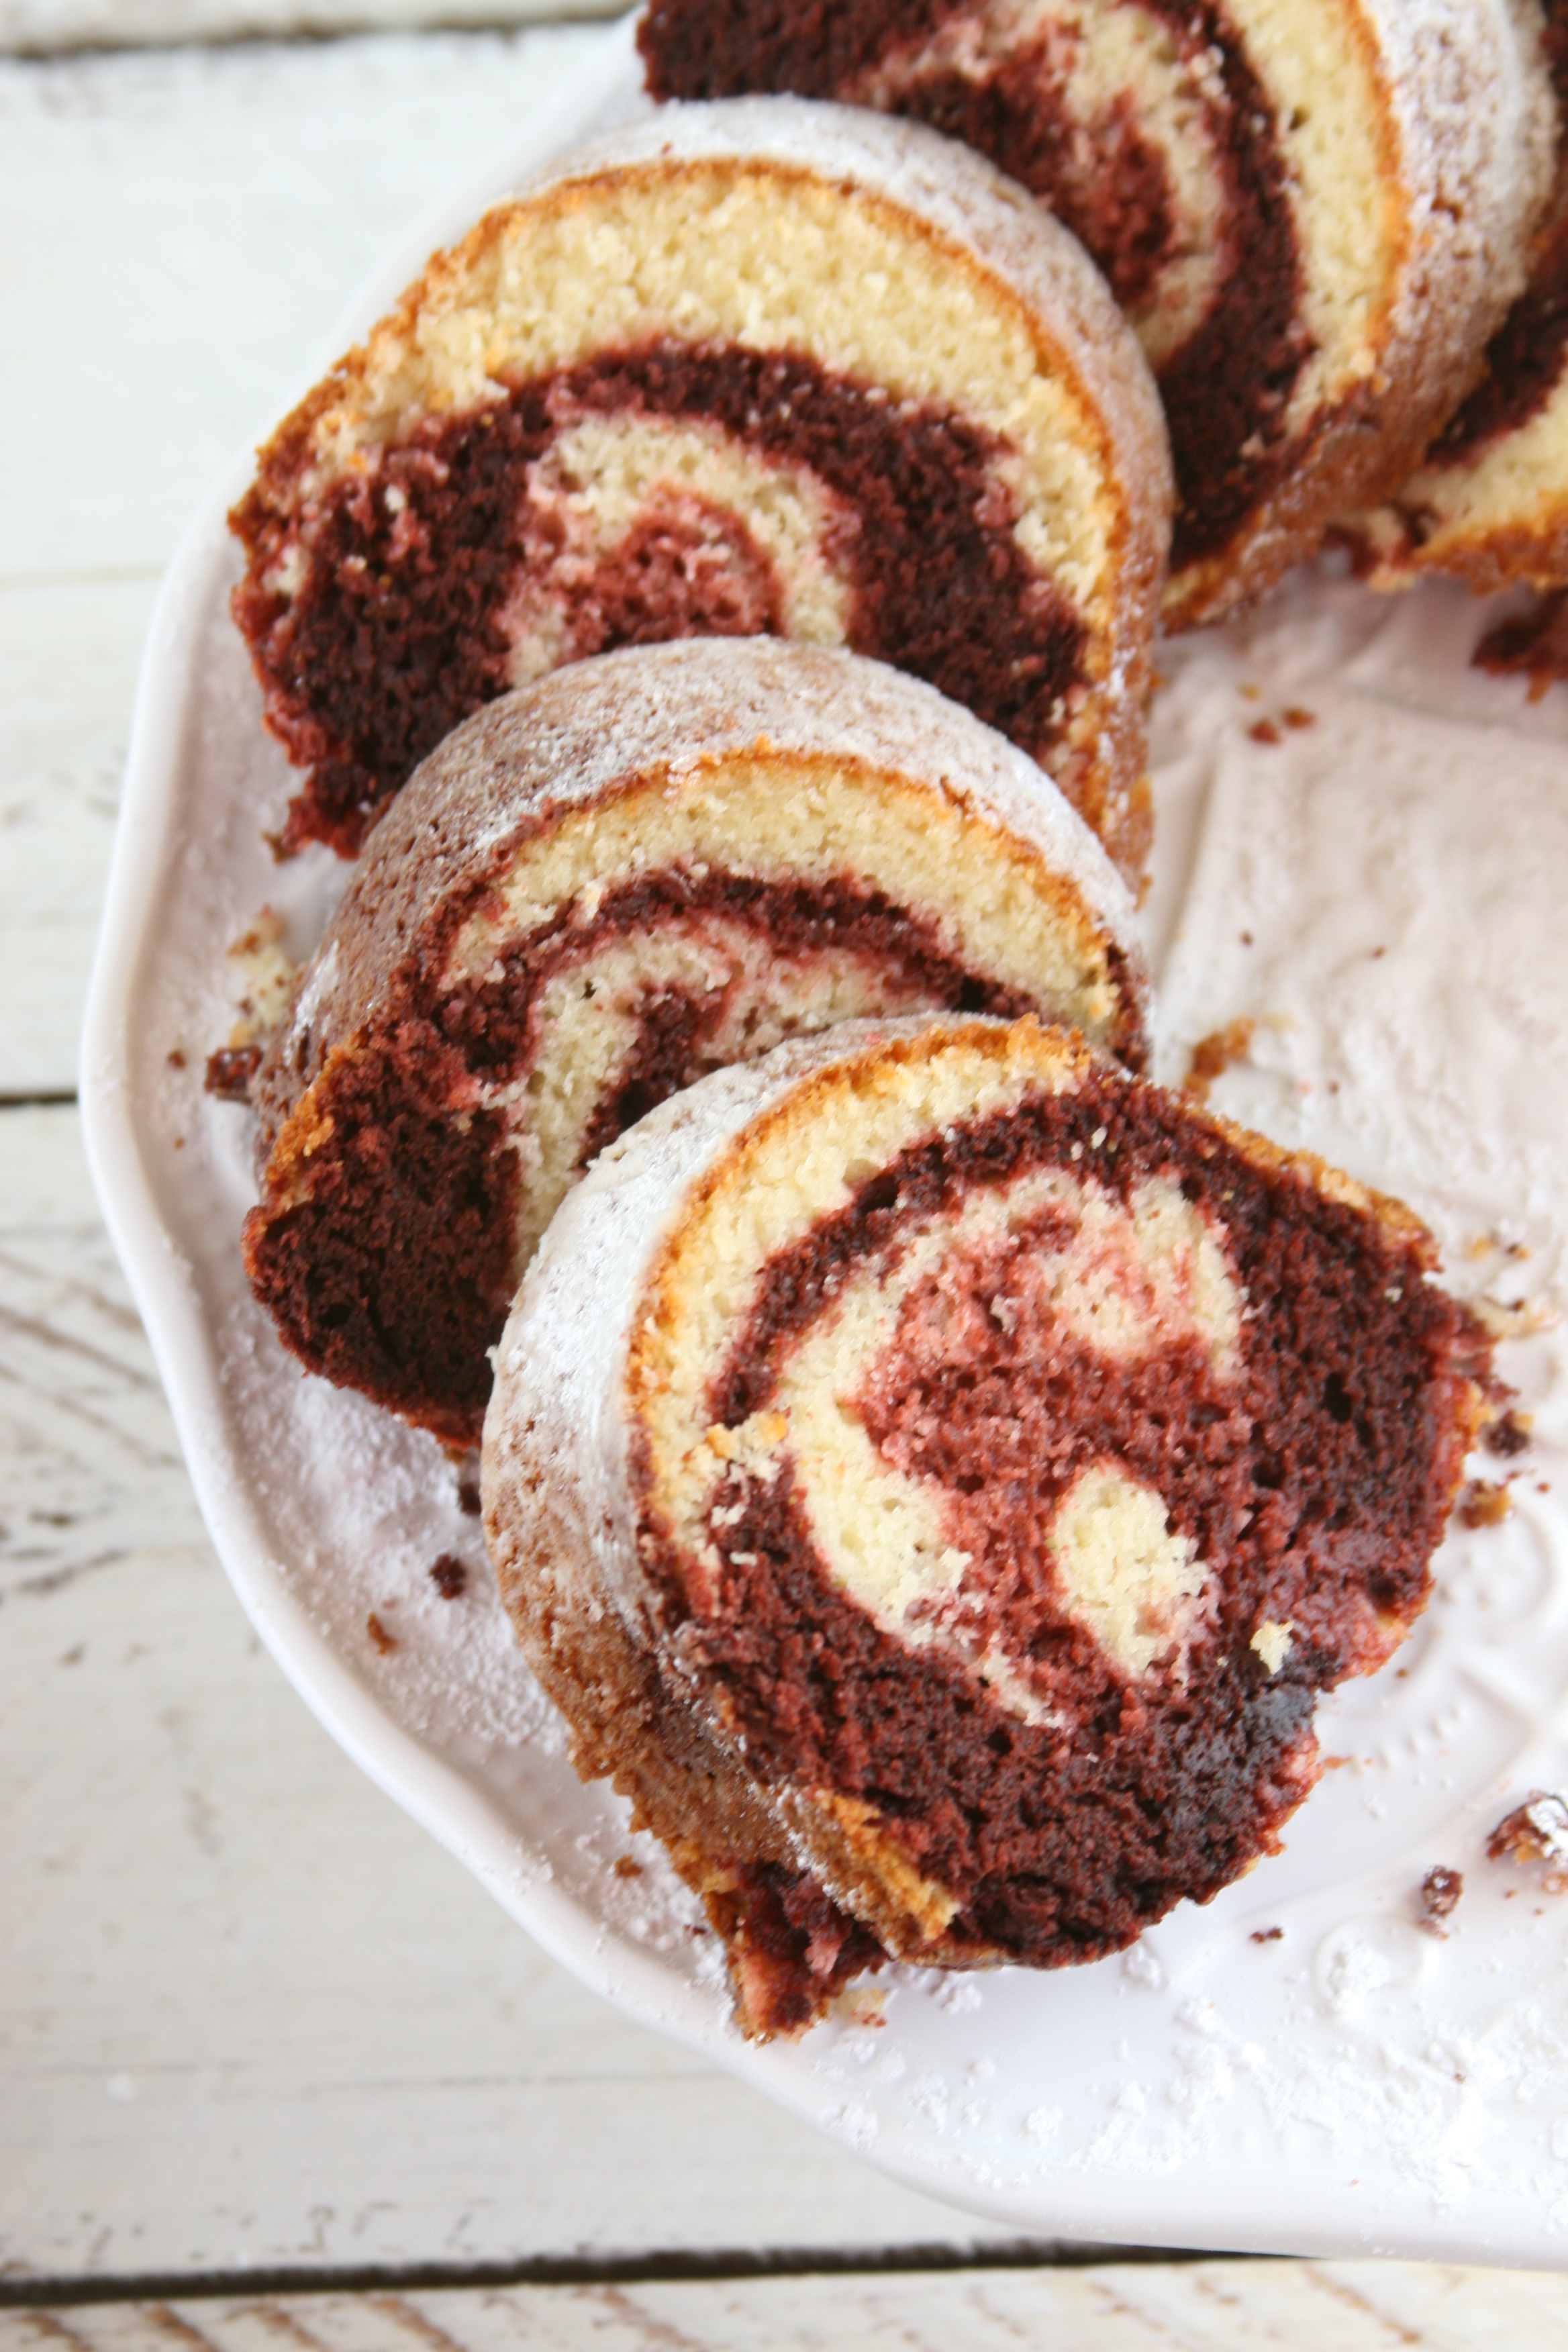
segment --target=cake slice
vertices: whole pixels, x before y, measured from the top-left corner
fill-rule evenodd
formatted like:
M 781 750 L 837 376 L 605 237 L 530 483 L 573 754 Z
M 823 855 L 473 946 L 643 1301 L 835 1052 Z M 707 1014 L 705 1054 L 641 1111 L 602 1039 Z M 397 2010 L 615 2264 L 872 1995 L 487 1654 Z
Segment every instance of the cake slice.
M 716 98 L 742 89 L 788 89 L 916 116 L 985 152 L 1080 236 L 1135 325 L 1156 373 L 1170 426 L 1178 495 L 1166 625 L 1215 620 L 1257 594 L 1318 543 L 1331 518 L 1397 485 L 1475 380 L 1482 347 L 1523 282 L 1526 237 L 1545 201 L 1551 167 L 1551 105 L 1532 10 L 1495 0 L 854 0 L 839 8 L 766 9 L 748 0 L 652 0 L 639 31 L 651 90 L 660 98 Z
M 454 725 L 488 699 L 577 658 L 618 646 L 697 635 L 775 635 L 879 656 L 938 686 L 1045 763 L 1131 877 L 1141 872 L 1149 830 L 1144 739 L 1152 635 L 1169 536 L 1170 466 L 1159 404 L 1137 344 L 1078 244 L 978 157 L 921 128 L 784 99 L 673 110 L 587 147 L 485 215 L 278 428 L 232 518 L 247 560 L 233 604 L 264 688 L 268 723 L 308 777 L 289 808 L 282 847 L 318 838 L 352 856 L 372 817 Z
M 1312 1718 L 1317 1694 L 1384 1663 L 1418 1613 L 1474 1427 L 1493 1410 L 1486 1335 L 1431 1279 L 1435 1245 L 1405 1208 L 1131 1076 L 1076 1037 L 1040 1024 L 946 1017 L 852 1025 L 716 1076 L 652 1114 L 601 1157 L 556 1220 L 506 1326 L 484 1438 L 485 1526 L 502 1591 L 529 1660 L 572 1724 L 580 1771 L 615 1776 L 727 1937 L 739 2021 L 752 2035 L 796 2030 L 879 1954 L 935 1966 L 1086 1962 L 1127 1945 L 1184 1896 L 1205 1901 L 1265 1853 L 1320 1770 Z
M 1524 580 L 1542 588 L 1568 581 L 1568 0 L 1547 0 L 1543 47 L 1553 87 L 1557 134 L 1554 197 L 1533 241 L 1528 283 L 1487 348 L 1483 378 L 1386 504 L 1352 520 L 1346 529 L 1363 568 L 1377 586 L 1398 588 L 1431 572 L 1458 576 L 1483 592 Z
M 930 688 L 856 656 L 770 640 L 708 640 L 627 649 L 564 669 L 476 713 L 431 758 L 383 820 L 256 1076 L 260 1201 L 245 1223 L 246 1268 L 287 1344 L 306 1365 L 459 1444 L 477 1440 L 490 1381 L 489 1349 L 537 1239 L 585 1162 L 654 1104 L 710 1070 L 858 1013 L 962 1007 L 1064 1018 L 1132 1063 L 1144 1055 L 1145 979 L 1131 898 L 1097 841 L 1027 757 Z

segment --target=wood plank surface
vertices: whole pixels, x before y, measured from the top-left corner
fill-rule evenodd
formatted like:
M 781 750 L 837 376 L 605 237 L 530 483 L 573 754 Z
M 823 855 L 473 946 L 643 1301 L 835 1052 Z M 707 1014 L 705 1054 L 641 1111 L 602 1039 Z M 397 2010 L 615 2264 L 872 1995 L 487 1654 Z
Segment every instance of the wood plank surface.
M 128 47 L 322 35 L 374 29 L 520 26 L 544 20 L 618 14 L 623 0 L 0 0 L 0 50 L 49 56 L 88 47 Z
M 544 1958 L 450 1859 L 368 1786 L 310 1719 L 252 1637 L 205 1541 L 149 1352 L 89 1195 L 75 1113 L 68 1097 L 141 641 L 158 574 L 190 509 L 233 447 L 273 420 L 357 279 L 409 216 L 569 71 L 591 34 L 558 26 L 519 36 L 447 35 L 0 64 L 0 2346 L 355 2347 L 897 2346 L 1206 2347 L 1521 2347 L 1568 2339 L 1568 2282 L 1428 2266 L 1203 2263 L 870 2276 L 811 2274 L 805 2256 L 995 2255 L 1002 2234 L 895 2188 L 712 2069 L 624 2021 Z M 576 2285 L 72 2303 L 92 2281 L 523 2263 L 539 2257 L 623 2273 Z M 80 1 L 0 0 L 0 41 L 165 37 L 236 26 L 224 0 Z M 784 2255 L 779 2275 L 636 2281 L 637 2258 L 669 2255 Z M 352 22 L 360 0 L 257 0 L 245 24 Z
M 1051 2352 L 1542 2352 L 1568 2339 L 1568 2281 L 1554 2275 L 1486 2272 L 1434 2265 L 1241 2261 L 1028 2271 L 984 2270 L 939 2276 L 826 2276 L 200 2301 L 0 2314 L 0 2352 L 69 2347 L 79 2352 L 507 2352 L 537 2345 L 559 2352 L 849 2352 L 863 2346 L 900 2352 L 1016 2352 L 1023 2345 Z
M 0 1110 L 0 2277 L 422 2262 L 655 2247 L 851 2246 L 996 2237 L 877 2179 L 712 2070 L 619 2019 L 544 1958 L 458 1866 L 366 1784 L 310 1718 L 253 1639 L 205 1541 L 152 1361 L 93 1204 L 70 1108 Z M 556 26 L 520 37 L 452 36 L 0 66 L 0 213 L 27 231 L 0 244 L 0 1097 L 68 1094 L 142 632 L 161 565 L 216 468 L 270 422 L 389 237 L 576 64 L 593 33 Z
M 252 1635 L 205 1540 L 146 1343 L 95 1210 L 70 1107 L 0 1113 L 0 2279 L 489 2260 L 668 2248 L 958 2246 L 1004 2236 L 887 2183 L 702 2062 L 628 2023 L 547 1960 L 459 1866 L 369 1785 L 308 1715 Z
M 236 450 L 268 429 L 314 363 L 355 286 L 416 212 L 518 124 L 580 61 L 597 29 L 561 25 L 518 34 L 404 36 L 45 61 L 0 60 L 0 1099 L 69 1092 L 138 662 L 158 578 L 191 512 Z

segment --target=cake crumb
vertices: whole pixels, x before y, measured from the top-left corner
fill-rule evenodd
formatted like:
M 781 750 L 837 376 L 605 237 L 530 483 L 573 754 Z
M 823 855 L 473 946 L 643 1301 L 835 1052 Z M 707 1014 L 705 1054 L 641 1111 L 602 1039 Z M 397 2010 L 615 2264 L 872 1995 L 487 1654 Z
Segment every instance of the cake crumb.
M 395 1637 L 387 1631 L 376 1612 L 373 1612 L 366 1616 L 366 1631 L 373 1645 L 380 1654 L 386 1655 L 398 1646 Z
M 263 906 L 248 929 L 230 944 L 226 953 L 237 967 L 237 1020 L 225 1046 L 207 1057 L 205 1090 L 224 1099 L 245 1101 L 266 1044 L 286 1012 L 297 968 L 283 948 L 285 927 L 281 916 L 269 906 Z
M 1462 1873 L 1443 1865 L 1435 1865 L 1427 1872 L 1421 1884 L 1422 1912 L 1418 1924 L 1425 1931 L 1445 1938 L 1450 1930 L 1443 1924 L 1455 1911 L 1463 1891 Z
M 458 1501 L 459 1509 L 468 1517 L 478 1517 L 481 1513 L 481 1492 L 479 1480 L 472 1476 L 467 1476 L 459 1480 L 458 1487 Z
M 1508 1859 L 1521 1865 L 1536 1863 L 1545 1864 L 1542 1884 L 1548 1894 L 1568 1893 L 1568 1798 L 1558 1792 L 1536 1790 L 1500 1821 L 1488 1840 L 1487 1853 L 1491 1860 Z
M 1465 1528 L 1475 1528 L 1500 1524 L 1511 1516 L 1514 1506 L 1507 1486 L 1482 1480 L 1469 1482 L 1462 1492 L 1458 1508 L 1458 1516 Z
M 255 1043 L 216 1049 L 207 1058 L 204 1084 L 205 1091 L 221 1099 L 245 1103 L 249 1102 L 251 1083 L 262 1059 L 262 1047 Z
M 1492 1339 L 1524 1338 L 1555 1328 L 1562 1320 L 1562 1308 L 1548 1300 L 1528 1300 L 1521 1297 L 1512 1300 L 1500 1300 L 1486 1295 L 1473 1304 L 1472 1312 Z
M 1538 702 L 1552 684 L 1568 678 L 1568 590 L 1559 588 L 1539 599 L 1522 614 L 1514 614 L 1483 635 L 1472 656 L 1472 665 L 1493 675 L 1525 675 L 1529 680 L 1528 700 Z
M 455 1600 L 461 1596 L 467 1586 L 468 1570 L 465 1563 L 454 1554 L 444 1553 L 436 1559 L 428 1570 L 429 1578 L 443 1599 Z
M 1314 726 L 1317 722 L 1317 717 L 1314 711 L 1300 706 L 1289 706 L 1281 713 L 1285 726 L 1291 730 L 1299 731 Z
M 186 1057 L 183 1050 L 175 1046 L 165 1055 L 168 1066 L 182 1071 L 186 1066 Z
M 1284 1929 L 1279 1925 L 1251 1931 L 1248 1940 L 1254 1944 L 1262 1945 L 1283 1939 Z
M 1257 1024 L 1251 1017 L 1242 1017 L 1203 1037 L 1192 1048 L 1190 1065 L 1182 1090 L 1195 1100 L 1205 1101 L 1215 1080 L 1234 1064 L 1246 1058 Z
M 1482 1442 L 1488 1451 L 1501 1457 L 1511 1457 L 1526 1450 L 1531 1444 L 1533 1426 L 1533 1416 L 1516 1409 L 1510 1411 L 1489 1424 L 1482 1433 Z
M 634 1879 L 643 1875 L 643 1865 L 631 1854 L 622 1854 L 616 1858 L 613 1864 L 614 1874 L 622 1879 Z
M 881 1989 L 868 1985 L 851 1984 L 837 1995 L 831 2004 L 832 2011 L 847 2024 L 863 2028 L 879 2029 L 886 2025 L 885 1993 Z
M 1277 746 L 1282 740 L 1279 727 L 1269 718 L 1263 718 L 1253 724 L 1247 730 L 1250 740 L 1266 746 Z
M 1289 1651 L 1294 1629 L 1293 1621 L 1265 1620 L 1254 1630 L 1248 1646 L 1258 1656 L 1270 1678 L 1279 1673 Z

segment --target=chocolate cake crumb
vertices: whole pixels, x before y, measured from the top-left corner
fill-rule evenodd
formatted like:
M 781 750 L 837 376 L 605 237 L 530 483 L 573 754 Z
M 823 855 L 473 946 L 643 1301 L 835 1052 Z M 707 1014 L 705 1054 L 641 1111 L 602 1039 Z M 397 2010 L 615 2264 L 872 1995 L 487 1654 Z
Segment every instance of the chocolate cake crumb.
M 1198 1101 L 1207 1100 L 1212 1085 L 1226 1069 L 1246 1057 L 1257 1025 L 1253 1018 L 1243 1016 L 1205 1035 L 1193 1047 L 1189 1068 L 1182 1091 Z
M 1284 1929 L 1277 1925 L 1269 1927 L 1252 1931 L 1247 1940 L 1258 1946 L 1283 1939 Z
M 1500 1457 L 1512 1457 L 1527 1450 L 1531 1441 L 1532 1416 L 1512 1409 L 1489 1425 L 1482 1434 L 1482 1442 L 1488 1451 Z
M 1317 722 L 1316 713 L 1300 706 L 1292 706 L 1286 709 L 1282 714 L 1284 724 L 1289 729 L 1297 731 L 1313 727 Z
M 373 1611 L 366 1617 L 366 1631 L 373 1645 L 380 1654 L 386 1655 L 397 1647 L 396 1638 L 388 1632 L 376 1613 Z
M 1506 1485 L 1477 1480 L 1469 1483 L 1463 1491 L 1458 1507 L 1458 1517 L 1467 1528 L 1475 1528 L 1500 1524 L 1512 1515 L 1513 1504 Z
M 1530 608 L 1499 624 L 1482 636 L 1472 656 L 1472 665 L 1493 675 L 1524 675 L 1530 679 L 1529 701 L 1539 701 L 1553 683 L 1568 681 L 1568 588 L 1558 588 L 1537 599 Z
M 752 2023 L 763 2036 L 797 2032 L 816 2018 L 826 2002 L 858 1975 L 872 1972 L 887 1964 L 888 1955 L 869 1930 L 836 1906 L 813 1874 L 760 1862 L 737 1869 L 732 1888 L 705 1896 L 711 1925 L 729 1945 L 736 1980 L 744 1987 L 744 2005 Z
M 1427 1872 L 1421 1884 L 1422 1913 L 1418 1924 L 1425 1931 L 1439 1937 L 1446 1937 L 1449 1930 L 1442 1924 L 1454 1913 L 1463 1891 L 1462 1873 L 1446 1866 L 1436 1865 Z
M 479 1481 L 471 1475 L 459 1480 L 458 1490 L 458 1500 L 459 1508 L 466 1516 L 478 1517 L 481 1511 L 481 1493 Z
M 1277 746 L 1282 740 L 1279 727 L 1269 718 L 1262 718 L 1247 730 L 1250 740 L 1266 746 Z
M 616 1858 L 613 1865 L 614 1874 L 622 1879 L 634 1879 L 643 1875 L 643 1865 L 631 1854 L 624 1854 Z
M 219 1048 L 207 1057 L 204 1084 L 205 1091 L 222 1099 L 248 1104 L 251 1083 L 262 1059 L 263 1048 L 258 1043 L 241 1046 Z
M 170 1050 L 166 1056 L 166 1062 L 169 1066 L 177 1070 L 184 1069 L 186 1066 L 186 1056 L 180 1048 L 176 1047 Z
M 1518 1807 L 1501 1818 L 1489 1839 L 1487 1851 L 1489 1860 L 1508 1859 L 1519 1864 L 1544 1864 L 1542 1885 L 1551 1894 L 1568 1892 L 1568 1799 L 1563 1793 L 1535 1790 Z
M 1305 275 L 1279 130 L 1269 96 L 1216 0 L 1149 0 L 1148 13 L 1184 61 L 1225 190 L 1226 249 L 1215 289 L 1197 323 L 1157 371 L 1171 437 L 1178 495 L 1172 571 L 1220 552 L 1284 471 L 1289 454 L 1285 415 L 1313 343 L 1300 319 Z M 1144 299 L 1178 236 L 1163 156 L 1142 136 L 1131 110 L 1112 104 L 1097 126 L 1089 168 L 1079 163 L 1065 83 L 1044 37 L 975 68 L 929 68 L 889 86 L 890 106 L 981 152 L 1044 202 L 1083 242 L 1125 307 Z M 638 30 L 649 92 L 658 99 L 710 99 L 764 89 L 857 101 L 865 79 L 909 54 L 952 10 L 937 0 L 882 0 L 852 8 L 760 9 L 739 0 L 697 9 L 676 0 L 654 0 Z
M 454 1600 L 462 1596 L 467 1585 L 468 1570 L 464 1562 L 452 1553 L 443 1553 L 431 1566 L 427 1574 L 443 1599 Z
M 1068 700 L 1083 687 L 1087 628 L 1063 593 L 1024 555 L 995 466 L 1007 454 L 996 436 L 930 402 L 894 403 L 805 355 L 654 339 L 513 386 L 501 403 L 425 421 L 389 454 L 372 483 L 353 472 L 323 489 L 310 526 L 309 578 L 290 601 L 270 584 L 286 540 L 279 485 L 263 478 L 230 517 L 250 561 L 232 604 L 268 699 L 268 724 L 310 779 L 290 804 L 279 855 L 317 839 L 352 857 L 380 808 L 456 723 L 508 686 L 508 647 L 500 616 L 527 569 L 514 519 L 566 413 L 703 420 L 770 464 L 807 466 L 851 520 L 840 535 L 850 582 L 848 643 L 927 679 L 1046 762 L 1059 741 Z M 689 634 L 753 634 L 766 617 L 673 607 L 670 565 L 643 565 L 632 580 L 588 582 L 570 619 L 565 659 Z

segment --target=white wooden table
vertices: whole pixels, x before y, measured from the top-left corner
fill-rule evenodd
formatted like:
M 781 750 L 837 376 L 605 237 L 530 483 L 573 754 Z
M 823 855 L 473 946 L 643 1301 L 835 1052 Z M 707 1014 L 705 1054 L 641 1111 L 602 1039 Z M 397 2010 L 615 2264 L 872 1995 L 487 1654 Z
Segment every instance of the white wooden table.
M 715 2071 L 624 2021 L 548 1962 L 446 1855 L 355 1774 L 261 1655 L 204 1537 L 150 1357 L 91 1200 L 74 1109 L 76 1043 L 141 645 L 157 578 L 186 513 L 233 446 L 267 425 L 363 270 L 417 208 L 535 103 L 595 35 L 565 24 L 521 33 L 433 33 L 0 59 L 0 2352 L 16 2346 L 1528 2346 L 1568 2339 L 1568 2280 L 1402 2265 L 1060 2260 L 891 2185 Z M 36 45 L 49 8 L 37 0 L 0 31 Z

